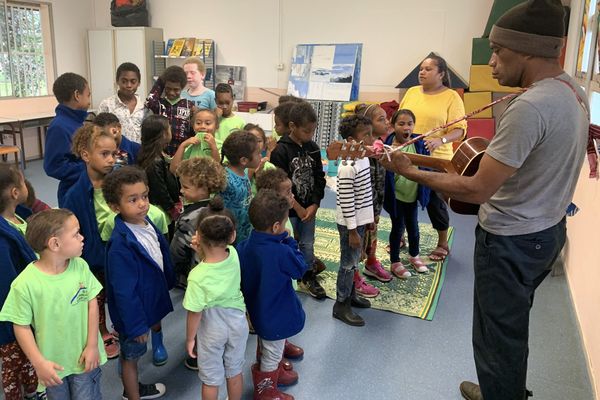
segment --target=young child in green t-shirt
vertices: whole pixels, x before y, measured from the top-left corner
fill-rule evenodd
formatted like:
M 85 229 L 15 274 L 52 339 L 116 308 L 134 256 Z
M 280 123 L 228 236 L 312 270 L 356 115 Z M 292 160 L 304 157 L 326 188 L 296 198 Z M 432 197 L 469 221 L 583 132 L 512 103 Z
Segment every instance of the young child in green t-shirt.
M 41 212 L 33 216 L 28 223 L 26 238 L 33 250 L 40 254 L 40 260 L 31 262 L 14 281 L 0 314 L 0 320 L 12 322 L 16 339 L 35 369 L 41 389 L 46 388 L 48 399 L 100 399 L 100 366 L 107 361 L 99 331 L 98 304 L 96 298 L 102 287 L 90 270 L 86 262 L 78 256 L 82 255 L 83 241 L 78 220 L 71 211 L 64 209 L 55 209 Z
M 217 146 L 214 135 L 219 126 L 218 117 L 216 111 L 205 109 L 201 109 L 196 111 L 192 118 L 192 124 L 195 136 L 187 139 L 180 144 L 171 161 L 170 170 L 171 174 L 176 174 L 177 168 L 183 160 L 201 157 L 208 157 L 213 159 L 218 163 L 222 162 Z
M 233 214 L 225 209 L 221 198 L 217 196 L 211 200 L 208 207 L 203 208 L 198 217 L 197 232 L 193 242 L 202 262 L 189 273 L 187 288 L 182 306 L 188 311 L 186 334 L 186 348 L 189 356 L 197 359 L 199 374 L 202 384 L 202 398 L 218 399 L 218 389 L 226 380 L 229 400 L 239 400 L 242 396 L 243 384 L 242 371 L 248 333 L 248 326 L 245 314 L 246 309 L 243 296 L 240 289 L 241 281 L 240 264 L 236 250 L 231 244 L 235 241 L 236 233 Z
M 218 130 L 216 132 L 215 137 L 217 146 L 220 152 L 223 143 L 230 133 L 237 130 L 242 130 L 246 123 L 241 117 L 237 116 L 233 113 L 234 96 L 233 91 L 230 85 L 225 83 L 219 83 L 215 89 L 215 96 L 219 118 Z

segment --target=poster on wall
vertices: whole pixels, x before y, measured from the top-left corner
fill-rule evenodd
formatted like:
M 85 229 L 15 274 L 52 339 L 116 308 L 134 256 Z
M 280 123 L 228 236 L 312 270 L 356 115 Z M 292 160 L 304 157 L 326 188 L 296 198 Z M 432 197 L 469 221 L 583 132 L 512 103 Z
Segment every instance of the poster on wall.
M 247 79 L 246 78 L 246 66 L 216 65 L 216 84 L 221 83 L 227 83 L 232 87 L 235 101 L 245 101 L 245 92 Z
M 350 101 L 358 98 L 362 52 L 362 44 L 356 43 L 352 44 L 301 44 L 296 46 L 293 55 L 287 93 L 304 99 Z

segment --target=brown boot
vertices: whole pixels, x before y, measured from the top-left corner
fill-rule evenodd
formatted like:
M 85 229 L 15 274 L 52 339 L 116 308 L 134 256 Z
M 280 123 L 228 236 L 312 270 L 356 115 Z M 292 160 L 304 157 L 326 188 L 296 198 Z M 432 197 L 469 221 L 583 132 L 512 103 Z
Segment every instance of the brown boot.
M 303 357 L 304 353 L 304 350 L 300 347 L 286 340 L 285 343 L 283 356 L 290 359 L 297 359 Z
M 251 368 L 254 387 L 254 391 L 253 400 L 294 400 L 294 397 L 278 390 L 277 387 L 279 373 L 281 369 L 269 372 L 261 372 L 258 364 L 254 364 Z
M 284 370 L 289 371 L 293 370 L 293 365 L 287 358 L 283 357 L 279 364 Z M 261 342 L 257 341 L 256 360 L 259 365 L 260 365 L 261 357 L 261 352 L 260 343 Z
M 280 363 L 279 368 L 278 385 L 281 386 L 288 386 L 296 384 L 298 381 L 298 374 L 297 372 L 292 370 L 288 371 L 284 370 Z

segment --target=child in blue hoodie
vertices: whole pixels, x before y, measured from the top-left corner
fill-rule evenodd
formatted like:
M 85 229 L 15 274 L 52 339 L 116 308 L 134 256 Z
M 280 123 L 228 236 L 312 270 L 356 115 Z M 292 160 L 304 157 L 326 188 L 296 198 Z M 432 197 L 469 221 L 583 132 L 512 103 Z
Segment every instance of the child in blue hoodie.
M 166 391 L 166 387 L 161 383 L 145 385 L 138 382 L 138 360 L 147 351 L 148 332 L 152 330 L 153 359 L 156 359 L 156 350 L 160 347 L 164 362 L 166 362 L 166 351 L 162 345 L 161 320 L 174 310 L 168 292 L 174 285 L 174 274 L 169 252 L 169 246 L 164 236 L 148 218 L 149 203 L 147 178 L 143 170 L 135 167 L 125 166 L 107 176 L 102 185 L 102 192 L 107 203 L 113 211 L 118 213 L 112 235 L 107 245 L 106 280 L 107 300 L 112 321 L 118 333 L 121 346 L 122 379 L 124 387 L 123 399 L 156 398 L 162 396 Z
M 74 156 L 71 151 L 72 138 L 76 130 L 82 126 L 88 114 L 87 110 L 91 103 L 91 95 L 89 85 L 85 78 L 74 73 L 65 73 L 57 78 L 53 85 L 53 92 L 59 104 L 55 109 L 56 115 L 48 127 L 45 144 L 44 169 L 47 175 L 60 181 L 57 194 L 59 207 L 63 206 L 64 197 L 67 191 L 77 180 L 85 168 L 81 160 Z
M 290 207 L 289 200 L 273 190 L 261 189 L 251 203 L 249 210 L 250 220 L 254 228 L 249 238 L 238 245 L 238 251 L 241 264 L 242 281 L 241 286 L 250 319 L 257 334 L 261 351 L 260 363 L 252 365 L 252 372 L 255 399 L 286 398 L 277 388 L 277 384 L 288 385 L 295 383 L 298 379 L 298 374 L 294 370 L 286 371 L 281 364 L 286 339 L 299 333 L 304 327 L 305 313 L 292 285 L 292 280 L 301 278 L 308 268 L 296 241 L 290 236 L 285 227 Z
M 4 257 L 0 267 L 0 310 L 8 295 L 11 283 L 27 265 L 37 259 L 36 255 L 24 238 L 27 224 L 15 211 L 18 204 L 22 203 L 28 197 L 28 191 L 22 174 L 14 166 L 0 165 L 0 252 Z M 34 369 L 16 341 L 13 331 L 12 322 L 0 322 L 0 357 L 2 368 L 2 384 L 5 400 L 11 400 L 36 397 L 37 378 Z

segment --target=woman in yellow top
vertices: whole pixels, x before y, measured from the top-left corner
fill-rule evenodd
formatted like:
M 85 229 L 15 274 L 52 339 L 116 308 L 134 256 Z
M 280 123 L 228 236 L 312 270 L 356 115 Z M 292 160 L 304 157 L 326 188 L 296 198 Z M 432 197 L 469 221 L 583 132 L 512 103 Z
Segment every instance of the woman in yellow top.
M 436 55 L 431 55 L 421 63 L 418 77 L 420 85 L 411 88 L 407 91 L 400 104 L 400 109 L 410 109 L 416 116 L 416 123 L 414 131 L 421 134 L 458 118 L 465 114 L 464 104 L 458 93 L 450 88 L 450 80 L 446 60 Z M 432 261 L 442 261 L 449 255 L 448 239 L 449 217 L 446 204 L 440 197 L 433 192 L 427 208 L 429 217 L 434 228 L 438 233 L 438 241 L 437 246 L 429 256 Z M 451 159 L 453 154 L 452 142 L 461 141 L 466 132 L 466 121 L 461 121 L 425 139 L 427 148 L 434 157 L 447 159 Z

